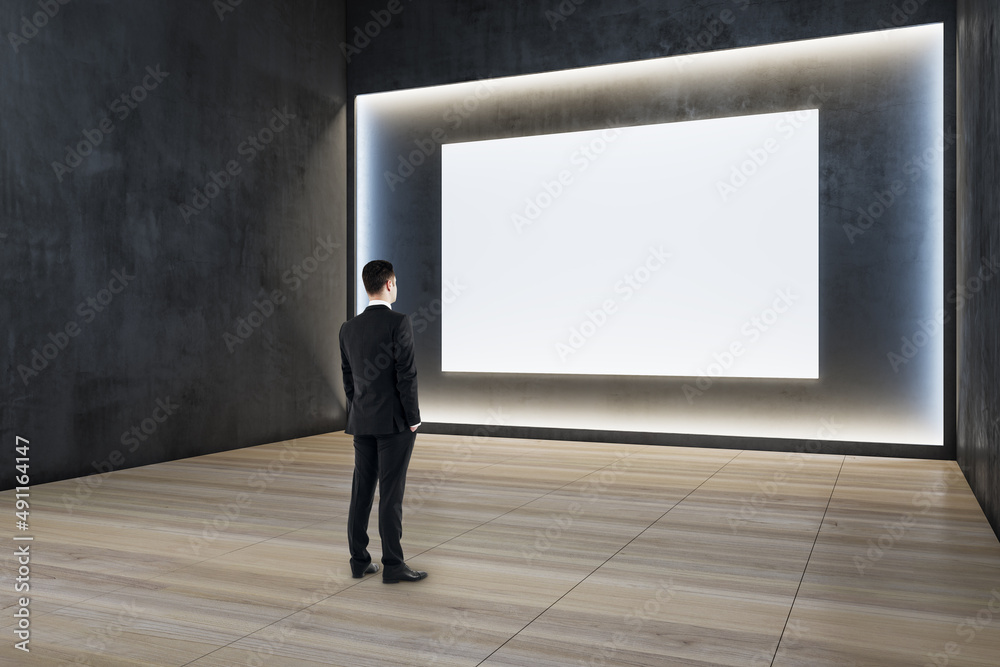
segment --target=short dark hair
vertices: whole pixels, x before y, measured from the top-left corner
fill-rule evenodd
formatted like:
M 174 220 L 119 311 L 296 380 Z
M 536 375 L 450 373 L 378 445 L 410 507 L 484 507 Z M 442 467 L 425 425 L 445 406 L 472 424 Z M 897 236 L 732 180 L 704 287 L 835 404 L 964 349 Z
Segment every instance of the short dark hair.
M 393 264 L 385 260 L 373 260 L 365 265 L 362 272 L 362 278 L 367 294 L 372 295 L 379 294 L 386 282 L 394 278 Z

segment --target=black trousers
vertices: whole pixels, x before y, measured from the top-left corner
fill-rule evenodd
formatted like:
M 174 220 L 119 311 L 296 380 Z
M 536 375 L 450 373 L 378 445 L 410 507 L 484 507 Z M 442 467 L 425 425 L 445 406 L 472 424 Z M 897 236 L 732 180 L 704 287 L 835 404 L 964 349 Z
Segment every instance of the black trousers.
M 367 530 L 377 482 L 380 492 L 378 523 L 382 549 L 382 563 L 386 568 L 402 564 L 404 560 L 400 541 L 402 534 L 402 507 L 406 475 L 414 444 L 416 433 L 407 430 L 396 434 L 371 436 L 354 435 L 355 467 L 348 521 L 348 536 L 352 566 L 356 569 L 362 569 L 372 560 L 368 550 L 369 539 Z

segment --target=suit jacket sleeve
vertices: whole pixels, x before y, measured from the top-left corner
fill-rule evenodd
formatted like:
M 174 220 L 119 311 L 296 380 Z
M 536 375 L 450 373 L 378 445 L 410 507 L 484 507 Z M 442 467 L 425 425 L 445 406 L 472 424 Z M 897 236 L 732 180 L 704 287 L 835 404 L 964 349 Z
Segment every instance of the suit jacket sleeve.
M 397 380 L 397 389 L 404 411 L 408 426 L 412 426 L 421 422 L 418 404 L 416 370 L 414 352 L 413 329 L 408 314 L 402 320 L 395 333 L 394 347 L 395 353 L 395 364 Z
M 344 325 L 342 325 L 339 335 L 339 339 L 342 371 L 342 378 L 347 401 L 347 409 L 350 410 L 353 401 L 354 391 L 354 384 L 352 371 L 344 340 Z

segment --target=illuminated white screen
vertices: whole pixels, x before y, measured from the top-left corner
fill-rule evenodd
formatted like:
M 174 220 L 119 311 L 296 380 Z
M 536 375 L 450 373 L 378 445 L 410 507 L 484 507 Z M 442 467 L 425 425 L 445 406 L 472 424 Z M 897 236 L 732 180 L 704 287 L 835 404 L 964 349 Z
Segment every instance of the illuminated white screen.
M 442 371 L 450 372 L 804 378 L 818 378 L 818 179 L 819 111 L 809 110 L 451 144 L 442 146 Z

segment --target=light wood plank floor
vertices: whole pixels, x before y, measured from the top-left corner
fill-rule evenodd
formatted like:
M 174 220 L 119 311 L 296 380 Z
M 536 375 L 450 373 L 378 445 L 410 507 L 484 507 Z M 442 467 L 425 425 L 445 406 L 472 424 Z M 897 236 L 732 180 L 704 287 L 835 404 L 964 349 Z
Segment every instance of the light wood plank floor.
M 345 532 L 353 459 L 350 437 L 337 433 L 44 485 L 31 488 L 31 654 L 14 650 L 13 491 L 0 494 L 6 544 L 0 566 L 0 665 L 384 666 L 417 665 L 513 667 L 580 666 L 982 666 L 1000 666 L 1000 547 L 955 462 L 419 435 L 409 474 L 403 543 L 409 564 L 431 573 L 424 583 L 387 586 L 378 577 L 350 578 Z M 373 554 L 379 555 L 377 529 L 372 522 Z

